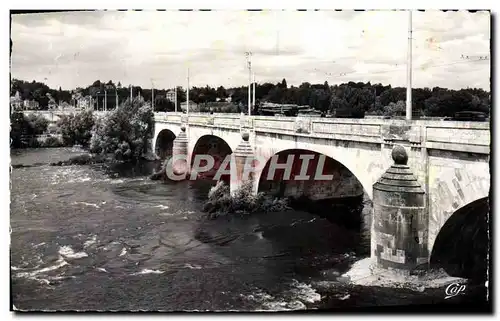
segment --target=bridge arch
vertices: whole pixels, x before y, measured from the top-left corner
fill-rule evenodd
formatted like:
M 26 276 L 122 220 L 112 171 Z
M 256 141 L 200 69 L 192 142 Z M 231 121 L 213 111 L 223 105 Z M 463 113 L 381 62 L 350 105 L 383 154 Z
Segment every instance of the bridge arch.
M 292 148 L 282 150 L 267 158 L 258 158 L 259 163 L 265 161 L 265 165 L 260 163 L 261 170 L 256 173 L 254 187 L 256 192 L 265 192 L 278 197 L 291 197 L 291 205 L 298 210 L 302 209 L 321 216 L 332 222 L 356 229 L 360 228 L 363 234 L 362 241 L 368 245 L 370 231 L 371 215 L 370 207 L 365 208 L 365 197 L 369 195 L 360 180 L 350 169 L 333 157 L 313 150 Z M 290 164 L 289 174 L 284 168 L 277 167 L 274 171 L 270 167 L 271 163 Z
M 203 178 L 212 178 L 216 173 L 222 163 L 228 155 L 232 154 L 232 149 L 226 141 L 220 137 L 212 134 L 207 134 L 198 138 L 192 149 L 190 160 L 190 165 L 192 169 L 197 155 L 208 155 L 212 156 L 214 160 L 214 164 L 213 168 L 209 171 L 201 173 Z M 199 165 L 202 166 L 206 166 L 206 161 L 202 160 Z M 229 175 L 221 177 L 225 180 L 229 182 Z
M 293 186 L 293 190 L 288 189 L 290 193 L 302 193 L 315 199 L 320 199 L 326 193 L 340 197 L 351 196 L 359 196 L 363 194 L 363 186 L 352 172 L 342 164 L 333 158 L 315 151 L 299 149 L 287 149 L 279 152 L 268 158 L 264 167 L 258 177 L 258 191 L 265 187 L 265 185 L 280 185 L 283 189 L 286 170 L 281 168 L 274 170 L 274 178 L 270 166 L 272 162 L 272 157 L 277 157 L 277 164 L 287 164 L 291 159 L 290 177 L 288 183 Z M 299 175 L 303 169 L 309 178 L 301 178 Z M 299 158 L 304 156 L 310 158 L 309 162 Z M 332 175 L 332 178 L 326 178 L 327 175 Z M 332 186 L 335 181 L 338 185 Z M 339 188 L 342 183 L 344 184 L 341 189 Z M 316 181 L 315 186 L 311 182 Z M 345 185 L 350 185 L 347 189 Z
M 429 219 L 428 246 L 429 250 L 433 249 L 437 237 L 444 225 L 455 212 L 464 207 L 477 201 L 488 197 L 490 190 L 490 182 L 489 165 L 486 161 L 485 163 L 477 163 L 472 166 L 466 166 L 458 168 L 449 168 L 443 169 L 438 173 L 435 172 L 435 168 L 430 168 L 429 177 L 429 196 L 428 201 Z
M 175 140 L 176 136 L 172 130 L 168 129 L 162 129 L 155 138 L 154 149 L 155 154 L 163 160 L 167 158 L 172 155 L 173 147 L 173 141 Z
M 348 174 L 349 172 L 352 176 L 350 181 L 354 186 L 356 181 L 360 186 L 354 188 L 363 190 L 371 200 L 372 194 L 372 188 L 374 181 L 378 178 L 373 178 L 373 173 L 366 173 L 362 168 L 358 168 L 357 163 L 360 163 L 359 160 L 353 164 L 349 164 L 348 159 L 343 159 L 342 155 L 338 155 L 328 150 L 328 148 L 318 150 L 314 148 L 289 148 L 285 149 L 276 150 L 272 155 L 265 155 L 259 154 L 258 159 L 266 162 L 267 167 L 271 159 L 275 155 L 288 155 L 289 153 L 312 154 L 317 156 L 322 154 L 325 159 L 325 168 L 329 165 L 335 165 L 344 178 L 349 179 Z M 265 170 L 263 169 L 256 174 L 256 191 L 258 191 L 261 179 L 263 174 L 265 175 Z M 285 163 L 287 159 L 286 158 L 280 158 L 279 163 Z M 314 163 L 311 160 L 310 165 Z M 312 168 L 307 170 L 313 170 Z
M 433 245 L 430 260 L 431 266 L 444 268 L 447 273 L 452 276 L 461 277 L 483 281 L 486 274 L 487 265 L 488 241 L 488 218 L 490 210 L 489 201 L 489 197 L 485 197 L 476 200 L 456 210 L 453 214 L 449 216 L 440 230 Z

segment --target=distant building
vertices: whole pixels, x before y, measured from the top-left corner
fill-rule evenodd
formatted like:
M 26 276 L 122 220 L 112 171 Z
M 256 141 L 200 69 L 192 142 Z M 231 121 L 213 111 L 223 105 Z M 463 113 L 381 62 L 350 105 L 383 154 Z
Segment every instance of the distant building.
M 79 97 L 77 100 L 77 101 L 76 105 L 78 109 L 90 109 L 93 107 L 91 101 L 92 100 L 91 96 L 86 96 L 84 97 Z
M 48 109 L 50 110 L 59 108 L 58 107 L 58 106 L 54 100 L 50 100 L 48 103 Z
M 219 101 L 224 100 L 226 102 L 230 102 L 232 101 L 231 97 L 227 97 L 223 98 L 217 97 L 216 100 L 216 102 L 221 102 Z
M 35 100 L 24 100 L 23 103 L 24 109 L 27 110 L 38 110 L 39 108 L 39 102 Z
M 23 102 L 18 91 L 17 91 L 15 95 L 10 97 L 10 101 L 11 107 L 13 110 L 22 110 L 23 108 Z
M 166 99 L 172 102 L 176 101 L 175 100 L 175 90 L 168 90 L 166 93 Z

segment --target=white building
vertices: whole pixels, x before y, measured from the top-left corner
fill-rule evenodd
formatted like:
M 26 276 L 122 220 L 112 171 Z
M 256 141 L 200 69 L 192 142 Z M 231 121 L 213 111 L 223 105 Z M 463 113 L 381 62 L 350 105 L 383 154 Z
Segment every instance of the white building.
M 39 108 L 39 102 L 35 100 L 24 100 L 23 103 L 24 109 L 27 110 L 38 110 Z
M 175 100 L 175 90 L 168 90 L 166 93 L 166 99 L 172 102 L 176 101 Z
M 13 110 L 22 110 L 23 108 L 23 102 L 18 91 L 17 91 L 15 95 L 10 97 L 10 101 L 11 107 Z
M 76 107 L 79 109 L 89 109 L 93 107 L 92 104 L 91 100 L 92 100 L 91 96 L 86 96 L 84 97 L 79 97 L 77 100 Z

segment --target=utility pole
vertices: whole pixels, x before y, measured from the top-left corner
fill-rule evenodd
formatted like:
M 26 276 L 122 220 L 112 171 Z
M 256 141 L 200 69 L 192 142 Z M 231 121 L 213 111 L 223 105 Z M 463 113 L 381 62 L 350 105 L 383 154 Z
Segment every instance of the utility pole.
M 250 117 L 251 113 L 251 84 L 252 78 L 251 63 L 251 59 L 252 53 L 250 52 L 246 52 L 245 54 L 247 58 L 248 68 L 249 73 L 248 90 L 248 114 Z
M 174 90 L 174 100 L 175 108 L 175 112 L 177 112 L 177 88 L 175 85 Z
M 188 66 L 187 73 L 187 91 L 186 98 L 187 102 L 186 107 L 186 113 L 188 116 L 189 112 L 189 93 L 190 89 L 189 78 L 190 74 L 189 76 L 189 68 Z
M 133 92 L 132 94 L 133 89 L 131 84 L 129 85 L 130 89 L 130 101 L 132 101 L 133 97 Z
M 115 109 L 119 108 L 118 107 L 118 96 L 117 92 L 118 88 L 115 87 L 115 100 L 116 98 L 115 105 Z
M 407 78 L 406 111 L 406 120 L 412 120 L 412 13 L 409 9 L 408 38 L 408 50 L 407 73 Z
M 255 93 L 256 95 L 255 91 L 256 87 L 255 76 L 255 72 L 253 75 L 253 95 L 252 104 L 252 108 L 255 109 Z
M 107 91 L 105 86 L 104 91 L 104 95 L 105 93 L 104 98 L 104 110 L 106 113 L 107 109 Z
M 151 79 L 152 89 L 152 107 L 153 111 L 155 110 L 154 107 L 155 107 L 154 104 L 154 84 L 153 79 Z

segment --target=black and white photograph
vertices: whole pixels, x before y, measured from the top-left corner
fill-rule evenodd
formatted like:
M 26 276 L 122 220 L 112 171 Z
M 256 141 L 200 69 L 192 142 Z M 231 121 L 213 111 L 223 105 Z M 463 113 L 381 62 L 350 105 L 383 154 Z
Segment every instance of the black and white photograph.
M 390 312 L 473 311 L 491 314 L 492 242 L 492 42 L 494 13 L 490 10 L 386 9 L 369 10 L 301 9 L 213 9 L 209 9 L 15 10 L 10 10 L 9 88 L 10 92 L 9 241 L 10 311 L 23 312 L 117 311 L 174 312 Z

